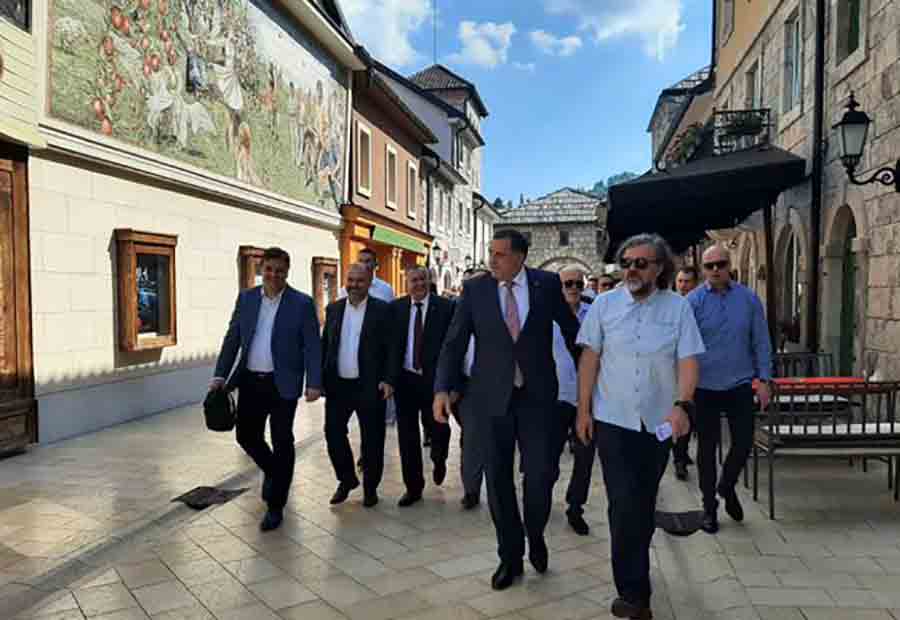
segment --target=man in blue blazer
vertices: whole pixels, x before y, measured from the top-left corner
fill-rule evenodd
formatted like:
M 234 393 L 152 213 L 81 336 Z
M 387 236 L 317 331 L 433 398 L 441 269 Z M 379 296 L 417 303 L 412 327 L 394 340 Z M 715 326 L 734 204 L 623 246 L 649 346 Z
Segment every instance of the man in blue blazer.
M 305 395 L 307 403 L 320 398 L 322 385 L 321 344 L 316 310 L 312 298 L 286 285 L 291 261 L 288 253 L 279 248 L 269 248 L 263 253 L 263 285 L 243 291 L 239 294 L 219 356 L 210 389 L 239 388 L 236 440 L 264 473 L 263 498 L 269 508 L 260 526 L 264 532 L 280 527 L 292 480 L 295 458 L 293 423 L 299 397 L 303 391 L 305 374 L 307 385 Z M 266 418 L 270 418 L 271 449 L 265 439 Z

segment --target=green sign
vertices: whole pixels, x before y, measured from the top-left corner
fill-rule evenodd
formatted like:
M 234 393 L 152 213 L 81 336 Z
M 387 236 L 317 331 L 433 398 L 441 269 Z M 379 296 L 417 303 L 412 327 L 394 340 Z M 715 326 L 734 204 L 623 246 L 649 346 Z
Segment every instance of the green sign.
M 372 239 L 378 242 L 405 249 L 420 254 L 427 254 L 426 244 L 408 235 L 386 228 L 380 227 L 376 227 L 373 232 Z

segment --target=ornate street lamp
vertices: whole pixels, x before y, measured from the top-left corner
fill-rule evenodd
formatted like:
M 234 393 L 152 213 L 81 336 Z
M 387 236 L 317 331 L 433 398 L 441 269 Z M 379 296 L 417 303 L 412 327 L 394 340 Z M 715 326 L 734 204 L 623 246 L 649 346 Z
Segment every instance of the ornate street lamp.
M 833 128 L 839 130 L 840 157 L 851 182 L 856 185 L 865 185 L 877 181 L 883 185 L 895 187 L 895 191 L 900 192 L 900 160 L 894 168 L 885 167 L 878 170 L 865 180 L 860 180 L 855 177 L 855 170 L 861 159 L 864 149 L 871 120 L 865 112 L 858 110 L 859 104 L 851 92 L 846 112 L 839 123 L 835 124 Z

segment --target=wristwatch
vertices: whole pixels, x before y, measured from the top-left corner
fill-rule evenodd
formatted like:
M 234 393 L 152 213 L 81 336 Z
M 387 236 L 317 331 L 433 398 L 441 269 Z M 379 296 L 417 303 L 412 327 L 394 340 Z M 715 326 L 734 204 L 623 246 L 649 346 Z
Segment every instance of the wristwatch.
M 674 406 L 679 407 L 683 410 L 690 416 L 693 416 L 695 411 L 695 405 L 692 401 L 684 400 L 674 401 Z

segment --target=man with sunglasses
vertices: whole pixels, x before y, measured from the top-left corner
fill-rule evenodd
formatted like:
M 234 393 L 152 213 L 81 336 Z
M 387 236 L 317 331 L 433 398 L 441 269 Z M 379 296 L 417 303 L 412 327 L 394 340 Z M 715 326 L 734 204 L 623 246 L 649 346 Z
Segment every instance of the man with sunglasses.
M 559 386 L 558 402 L 556 407 L 559 426 L 558 453 L 556 459 L 557 467 L 570 435 L 574 432 L 577 410 L 577 370 L 575 362 L 567 346 L 559 325 L 554 323 L 553 352 Z M 582 536 L 588 536 L 591 530 L 583 517 L 583 507 L 587 500 L 591 479 L 591 474 L 594 458 L 593 442 L 583 443 L 575 440 L 572 446 L 574 459 L 572 472 L 566 495 L 568 507 L 566 513 L 568 522 L 573 531 Z M 578 265 L 572 265 L 564 268 L 559 274 L 565 299 L 580 324 L 584 319 L 590 308 L 590 304 L 582 301 L 581 294 L 584 289 L 584 273 Z
M 761 379 L 757 395 L 761 407 L 766 408 L 770 397 L 768 383 L 771 379 L 771 351 L 768 328 L 762 304 L 754 292 L 731 279 L 729 253 L 723 247 L 713 246 L 703 253 L 703 267 L 706 283 L 687 295 L 708 351 L 699 358 L 700 378 L 696 395 L 696 420 L 698 440 L 698 470 L 704 510 L 703 529 L 710 533 L 718 532 L 718 495 L 724 499 L 726 512 L 736 521 L 743 521 L 744 512 L 734 488 L 752 448 L 754 395 L 752 385 L 754 378 Z M 720 412 L 725 412 L 728 419 L 731 443 L 717 486 L 716 448 L 721 439 Z
M 579 439 L 586 444 L 593 438 L 600 458 L 607 493 L 613 575 L 618 595 L 610 610 L 616 618 L 652 619 L 649 548 L 655 529 L 655 510 L 659 485 L 667 463 L 672 441 L 690 433 L 689 415 L 698 375 L 697 356 L 705 350 L 689 302 L 669 289 L 674 271 L 674 259 L 667 243 L 657 235 L 638 235 L 623 242 L 616 259 L 624 274 L 624 285 L 596 298 L 582 325 L 576 342 L 584 346 L 580 358 L 577 429 Z

